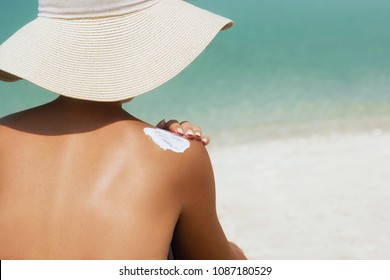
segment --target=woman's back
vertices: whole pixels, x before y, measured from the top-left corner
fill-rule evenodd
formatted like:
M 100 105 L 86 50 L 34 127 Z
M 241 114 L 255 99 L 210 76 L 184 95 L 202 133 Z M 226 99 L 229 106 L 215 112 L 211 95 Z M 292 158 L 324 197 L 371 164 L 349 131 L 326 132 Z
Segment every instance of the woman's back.
M 121 102 L 143 94 L 167 82 L 189 65 L 205 48 L 220 30 L 231 28 L 232 21 L 180 0 L 94 1 L 38 1 L 38 17 L 23 27 L 0 46 L 0 80 L 8 82 L 24 79 L 62 96 L 52 103 L 7 117 L 0 120 L 0 259 L 30 258 L 79 259 L 164 259 L 172 242 L 177 258 L 209 259 L 244 258 L 243 254 L 227 241 L 216 215 L 214 178 L 208 155 L 201 143 L 177 138 L 155 131 L 153 127 L 135 119 L 121 108 Z
M 53 104 L 17 114 L 2 120 L 0 124 L 0 244 L 0 259 L 162 259 L 166 258 L 175 226 L 180 214 L 183 193 L 186 179 L 181 176 L 192 157 L 193 146 L 183 153 L 162 150 L 143 130 L 147 125 L 133 118 L 123 111 L 113 110 L 102 115 L 99 107 L 90 107 L 87 112 L 82 107 L 78 108 L 53 102 Z

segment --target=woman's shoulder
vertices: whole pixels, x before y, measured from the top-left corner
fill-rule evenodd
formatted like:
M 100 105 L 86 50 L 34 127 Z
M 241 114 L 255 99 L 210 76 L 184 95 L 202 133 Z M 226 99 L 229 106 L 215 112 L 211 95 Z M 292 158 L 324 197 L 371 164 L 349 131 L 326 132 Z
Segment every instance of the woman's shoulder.
M 194 139 L 189 139 L 171 132 L 157 128 L 147 123 L 140 122 L 136 124 L 132 124 L 132 128 L 128 135 L 126 142 L 137 150 L 132 155 L 136 156 L 139 160 L 140 164 L 151 171 L 155 171 L 160 174 L 167 174 L 181 185 L 190 185 L 202 177 L 212 175 L 212 168 L 208 153 L 202 142 Z
M 147 123 L 139 122 L 137 125 L 137 133 L 131 132 L 130 133 L 129 137 L 133 137 L 137 135 L 138 146 L 144 150 L 144 154 L 149 156 L 148 161 L 154 161 L 160 165 L 164 165 L 169 168 L 170 167 L 177 169 L 184 170 L 188 168 L 192 170 L 195 166 L 204 164 L 205 161 L 209 161 L 207 150 L 201 142 L 193 139 L 188 139 L 180 135 L 156 127 Z

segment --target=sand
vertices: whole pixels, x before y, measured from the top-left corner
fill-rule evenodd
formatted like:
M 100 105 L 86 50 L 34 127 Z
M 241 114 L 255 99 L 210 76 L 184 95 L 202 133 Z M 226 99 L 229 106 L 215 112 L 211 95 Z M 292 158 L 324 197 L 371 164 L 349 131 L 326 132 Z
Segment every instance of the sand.
M 228 238 L 238 244 L 251 259 L 390 259 L 390 134 L 376 130 L 367 133 L 347 134 L 336 134 L 303 138 L 295 138 L 249 143 L 220 147 L 215 143 L 208 148 L 213 162 L 217 186 L 217 208 L 222 225 Z

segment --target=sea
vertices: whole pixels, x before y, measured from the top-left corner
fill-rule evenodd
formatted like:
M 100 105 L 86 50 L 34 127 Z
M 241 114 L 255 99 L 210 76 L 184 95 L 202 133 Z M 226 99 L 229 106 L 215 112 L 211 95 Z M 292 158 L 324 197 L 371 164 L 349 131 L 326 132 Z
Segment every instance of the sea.
M 234 28 L 221 32 L 202 54 L 186 69 L 176 77 L 157 89 L 136 98 L 125 106 L 126 110 L 137 117 L 154 124 L 163 119 L 189 120 L 200 125 L 205 133 L 224 143 L 231 143 L 301 135 L 314 135 L 326 133 L 340 133 L 358 131 L 373 131 L 378 134 L 390 129 L 390 0 L 196 0 L 188 2 L 234 20 Z M 53 100 L 57 96 L 24 80 L 14 83 L 0 82 L 0 117 Z M 0 43 L 5 40 L 18 29 L 36 17 L 38 1 L 11 0 L 0 2 Z

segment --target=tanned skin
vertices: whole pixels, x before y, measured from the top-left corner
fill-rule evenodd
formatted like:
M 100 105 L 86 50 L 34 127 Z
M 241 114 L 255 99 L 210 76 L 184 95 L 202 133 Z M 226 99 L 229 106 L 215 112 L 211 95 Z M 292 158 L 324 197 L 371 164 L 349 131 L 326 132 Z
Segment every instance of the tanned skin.
M 215 189 L 212 167 L 206 150 L 200 141 L 190 140 L 190 147 L 183 154 L 163 150 L 144 134 L 144 127 L 154 127 L 135 118 L 122 109 L 120 102 L 104 103 L 77 100 L 64 97 L 60 97 L 51 103 L 0 119 L 0 259 L 166 259 L 172 239 L 176 255 L 179 259 L 245 259 L 241 250 L 228 242 L 217 218 L 215 204 Z

